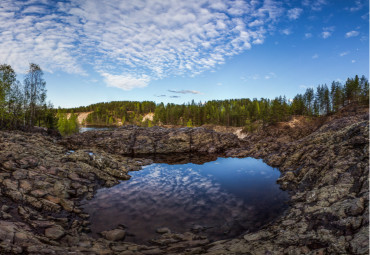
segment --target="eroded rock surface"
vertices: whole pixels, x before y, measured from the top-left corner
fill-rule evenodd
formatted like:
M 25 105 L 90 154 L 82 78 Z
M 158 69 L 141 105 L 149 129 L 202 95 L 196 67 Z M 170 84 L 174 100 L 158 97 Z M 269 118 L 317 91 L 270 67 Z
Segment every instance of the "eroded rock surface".
M 329 117 L 324 124 L 300 133 L 298 129 L 275 130 L 249 135 L 242 141 L 237 140 L 234 135 L 221 134 L 201 129 L 124 128 L 116 131 L 98 131 L 75 135 L 59 142 L 47 135 L 16 132 L 0 132 L 0 254 L 232 254 L 368 254 L 369 249 L 368 236 L 369 221 L 368 217 L 369 135 L 368 112 Z M 231 240 L 223 240 L 211 243 L 201 230 L 191 233 L 175 233 L 165 230 L 149 245 L 139 245 L 122 241 L 126 234 L 124 229 L 107 230 L 100 238 L 92 238 L 89 234 L 89 216 L 80 210 L 79 204 L 82 199 L 92 197 L 97 188 L 104 186 L 108 187 L 129 178 L 128 171 L 140 169 L 142 165 L 151 164 L 151 160 L 133 159 L 121 156 L 127 154 L 202 152 L 218 152 L 224 151 L 228 156 L 241 157 L 251 156 L 264 159 L 266 163 L 280 168 L 282 175 L 279 181 L 282 187 L 292 192 L 291 206 L 281 218 L 260 230 Z
M 78 204 L 82 198 L 92 197 L 97 188 L 104 186 L 111 186 L 130 177 L 127 172 L 140 169 L 141 165 L 151 163 L 151 160 L 139 160 L 108 154 L 102 151 L 92 150 L 83 150 L 69 151 L 60 145 L 56 145 L 56 141 L 51 137 L 41 134 L 17 132 L 0 132 L 0 254 L 65 254 L 71 251 L 79 253 L 87 252 L 91 254 L 111 254 L 111 242 L 124 238 L 123 230 L 115 230 L 107 233 L 106 238 L 94 239 L 89 236 L 89 216 L 81 211 Z M 122 244 L 120 250 L 127 250 L 131 247 L 139 247 L 134 244 L 130 245 Z
M 271 226 L 259 232 L 245 235 L 243 240 L 233 240 L 223 244 L 227 249 L 222 248 L 218 249 L 212 248 L 210 254 L 227 254 L 244 250 L 252 251 L 256 254 L 266 252 L 273 254 L 315 254 L 319 252 L 323 254 L 367 254 L 369 249 L 368 236 L 369 223 L 368 219 L 369 169 L 369 128 L 368 113 L 338 117 L 334 117 L 314 132 L 298 140 L 290 139 L 281 135 L 278 139 L 256 135 L 251 136 L 245 140 L 245 148 L 229 151 L 229 156 L 248 156 L 263 158 L 265 162 L 280 169 L 282 175 L 278 181 L 284 189 L 291 190 L 293 195 L 290 208 L 285 216 Z
M 161 154 L 184 153 L 196 152 L 201 153 L 217 153 L 226 151 L 228 149 L 238 147 L 239 143 L 237 136 L 230 134 L 225 134 L 202 128 L 166 128 L 158 127 L 144 128 L 133 126 L 125 126 L 114 130 L 98 131 L 89 131 L 66 138 L 61 143 L 71 149 L 86 148 L 98 148 L 110 153 L 123 155 L 146 154 Z

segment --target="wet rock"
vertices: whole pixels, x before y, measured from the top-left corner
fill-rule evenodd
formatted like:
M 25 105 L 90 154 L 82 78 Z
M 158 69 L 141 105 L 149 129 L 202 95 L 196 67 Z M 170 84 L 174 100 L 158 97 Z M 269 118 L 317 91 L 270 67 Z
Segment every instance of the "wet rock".
M 166 227 L 162 227 L 164 228 L 160 228 L 156 229 L 156 232 L 160 234 L 171 233 L 170 229 Z
M 115 230 L 105 231 L 101 232 L 101 235 L 108 240 L 113 241 L 117 241 L 125 239 L 126 231 L 122 229 L 113 229 Z
M 202 231 L 206 229 L 204 226 L 198 225 L 194 225 L 191 229 L 192 232 L 195 233 L 200 233 L 198 232 Z

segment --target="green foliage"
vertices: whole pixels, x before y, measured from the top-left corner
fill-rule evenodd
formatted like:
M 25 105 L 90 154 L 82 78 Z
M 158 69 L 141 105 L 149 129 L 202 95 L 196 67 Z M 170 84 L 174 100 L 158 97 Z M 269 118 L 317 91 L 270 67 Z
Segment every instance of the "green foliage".
M 354 101 L 364 104 L 368 104 L 369 90 L 369 84 L 367 80 L 363 75 L 360 79 L 357 75 L 354 79 L 348 79 L 344 86 L 338 82 L 333 82 L 329 90 L 327 84 L 319 85 L 316 89 L 308 88 L 304 94 L 298 94 L 291 100 L 287 100 L 285 96 L 279 96 L 272 100 L 263 98 L 250 100 L 249 99 L 214 100 L 203 103 L 202 102 L 196 103 L 193 101 L 187 104 L 178 105 L 171 103 L 165 104 L 161 103 L 156 105 L 154 102 L 132 102 L 128 101 L 105 103 L 101 103 L 85 107 L 75 108 L 74 111 L 95 111 L 87 117 L 87 124 L 100 125 L 114 125 L 120 117 L 123 124 L 134 124 L 144 126 L 149 126 L 148 122 L 142 123 L 142 116 L 150 112 L 154 112 L 154 116 L 153 123 L 157 125 L 169 125 L 200 126 L 204 124 L 208 124 L 245 127 L 247 131 L 256 129 L 253 123 L 260 120 L 262 124 L 272 124 L 282 121 L 286 121 L 293 115 L 298 115 L 313 116 L 330 114 L 337 111 L 342 107 L 349 103 Z
M 59 109 L 58 114 L 58 124 L 57 124 L 59 132 L 64 136 L 73 134 L 79 132 L 79 126 L 77 118 L 77 115 L 76 115 L 72 112 L 69 117 L 69 119 L 66 113 L 62 113 Z
M 10 65 L 4 64 L 0 64 L 0 128 L 12 129 L 27 128 L 35 125 L 42 126 L 49 128 L 56 128 L 56 122 L 55 111 L 51 103 L 46 104 L 46 92 L 45 87 L 46 83 L 43 78 L 43 73 L 40 67 L 36 64 L 31 63 L 23 84 L 20 83 L 16 78 L 16 74 Z
M 193 126 L 192 121 L 190 118 L 187 123 L 187 127 L 192 127 Z
M 150 101 L 145 101 L 141 102 L 135 101 L 114 101 L 107 103 L 99 103 L 84 107 L 73 108 L 65 109 L 66 112 L 91 112 L 86 119 L 86 124 L 89 125 L 114 126 L 118 124 L 119 120 L 121 120 L 122 124 L 131 124 L 142 125 L 140 119 L 144 115 L 151 112 L 155 111 L 156 107 L 155 103 Z
M 26 116 L 26 121 L 29 126 L 34 126 L 38 120 L 40 126 L 42 111 L 40 108 L 45 104 L 46 92 L 45 87 L 46 83 L 43 78 L 43 72 L 38 64 L 31 63 L 28 71 L 25 77 L 24 83 L 25 101 L 27 102 L 27 106 L 28 110 Z
M 250 121 L 252 120 L 247 119 L 245 122 L 245 125 L 243 129 L 243 132 L 247 132 L 251 133 L 257 130 L 258 126 L 259 125 L 255 122 Z
M 263 124 L 271 124 L 282 121 L 287 121 L 293 115 L 300 115 L 313 116 L 330 114 L 339 110 L 340 108 L 353 101 L 363 104 L 368 104 L 369 96 L 369 82 L 363 75 L 360 80 L 357 75 L 354 79 L 348 79 L 345 85 L 342 85 L 338 82 L 334 82 L 330 90 L 327 85 L 319 85 L 315 91 L 313 88 L 308 88 L 304 94 L 299 94 L 289 101 L 284 97 L 280 96 L 272 100 L 261 98 L 260 100 L 254 99 L 211 100 L 205 103 L 199 102 L 197 105 L 194 101 L 190 103 L 181 105 L 177 105 L 169 103 L 165 105 L 162 103 L 157 105 L 155 109 L 154 122 L 158 124 L 187 125 L 190 119 L 192 126 L 200 126 L 204 124 L 209 124 L 229 126 L 246 126 L 247 131 L 253 129 L 252 125 L 256 120 L 261 120 Z
M 78 131 L 77 117 L 73 112 L 92 112 L 87 117 L 84 124 L 101 125 L 117 125 L 121 119 L 122 124 L 134 124 L 143 126 L 162 125 L 175 125 L 198 126 L 209 124 L 229 126 L 244 126 L 246 130 L 252 132 L 256 127 L 255 123 L 270 124 L 287 120 L 293 115 L 300 115 L 313 116 L 330 114 L 337 111 L 344 106 L 353 102 L 365 105 L 369 105 L 369 82 L 363 75 L 360 79 L 357 75 L 353 78 L 348 78 L 344 85 L 338 82 L 333 82 L 329 89 L 327 85 L 319 85 L 316 89 L 308 88 L 304 94 L 298 94 L 291 101 L 281 96 L 274 99 L 244 99 L 214 100 L 203 103 L 195 103 L 193 99 L 191 103 L 179 105 L 171 103 L 165 104 L 161 103 L 157 105 L 153 102 L 149 101 L 140 102 L 136 101 L 115 101 L 108 103 L 99 103 L 88 106 L 69 109 L 59 109 L 57 114 L 51 103 L 46 104 L 46 86 L 41 68 L 36 64 L 31 63 L 23 84 L 17 81 L 15 71 L 8 65 L 4 64 L 0 65 L 0 128 L 7 128 L 11 129 L 29 127 L 37 124 L 49 128 L 58 128 L 64 136 Z M 154 120 L 142 122 L 143 116 L 149 113 L 154 113 Z M 67 118 L 66 112 L 72 112 L 71 116 Z

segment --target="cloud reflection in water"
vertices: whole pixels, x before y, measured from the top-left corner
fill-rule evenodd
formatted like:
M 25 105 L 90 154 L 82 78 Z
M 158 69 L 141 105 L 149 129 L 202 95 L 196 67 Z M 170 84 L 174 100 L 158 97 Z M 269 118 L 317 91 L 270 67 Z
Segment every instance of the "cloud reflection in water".
M 211 162 L 200 165 L 192 164 L 178 165 L 156 164 L 144 167 L 141 171 L 131 172 L 132 178 L 128 181 L 124 181 L 112 188 L 99 190 L 94 198 L 84 205 L 84 210 L 90 214 L 92 223 L 91 227 L 93 234 L 116 227 L 119 223 L 128 226 L 128 232 L 136 235 L 128 239 L 131 241 L 141 242 L 155 237 L 155 229 L 165 226 L 176 232 L 184 232 L 189 230 L 194 224 L 209 227 L 206 233 L 210 238 L 216 239 L 232 237 L 241 234 L 247 230 L 254 230 L 277 217 L 286 207 L 285 202 L 289 196 L 278 188 L 276 181 L 280 174 L 277 170 L 266 165 L 261 160 L 251 159 L 220 158 L 215 162 Z

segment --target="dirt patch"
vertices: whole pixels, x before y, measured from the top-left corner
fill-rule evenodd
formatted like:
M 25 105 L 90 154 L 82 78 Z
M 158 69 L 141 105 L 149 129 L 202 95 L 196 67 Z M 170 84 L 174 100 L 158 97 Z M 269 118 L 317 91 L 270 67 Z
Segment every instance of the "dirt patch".
M 149 113 L 145 115 L 144 114 L 142 121 L 143 122 L 145 122 L 147 120 L 153 121 L 154 115 L 154 113 Z
M 90 113 L 94 112 L 92 111 L 88 112 L 84 112 L 76 113 L 77 117 L 77 120 L 80 125 L 82 124 L 85 119 L 86 121 L 86 119 Z M 67 118 L 69 119 L 71 115 L 71 113 L 67 113 Z

